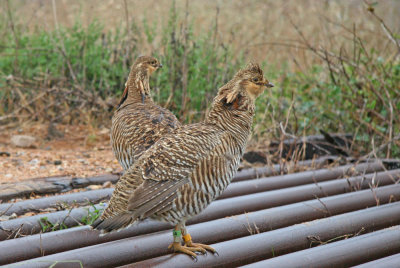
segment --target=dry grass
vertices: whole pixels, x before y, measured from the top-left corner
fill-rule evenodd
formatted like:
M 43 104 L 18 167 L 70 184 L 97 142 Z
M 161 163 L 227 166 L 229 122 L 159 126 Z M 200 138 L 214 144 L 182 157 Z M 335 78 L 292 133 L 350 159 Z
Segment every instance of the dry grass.
M 339 0 L 333 1 L 311 0 L 283 1 L 269 0 L 221 1 L 206 0 L 202 1 L 188 1 L 189 20 L 194 22 L 194 34 L 198 34 L 213 27 L 216 14 L 218 14 L 218 25 L 217 38 L 224 43 L 231 42 L 237 52 L 245 52 L 249 60 L 266 61 L 277 65 L 288 62 L 296 70 L 305 70 L 313 64 L 323 62 L 319 59 L 309 54 L 302 44 L 297 43 L 299 36 L 291 23 L 291 20 L 302 30 L 310 43 L 316 46 L 322 46 L 329 50 L 342 46 L 350 46 L 352 37 L 347 31 L 337 25 L 344 25 L 349 28 L 356 26 L 361 39 L 368 40 L 366 48 L 373 48 L 380 50 L 391 50 L 387 40 L 382 41 L 385 37 L 385 33 L 378 22 L 367 12 L 366 7 L 362 0 Z M 164 1 L 150 0 L 146 1 L 132 0 L 121 0 L 109 0 L 100 2 L 92 0 L 83 1 L 75 0 L 58 0 L 56 6 L 58 25 L 72 27 L 78 16 L 84 26 L 89 25 L 94 19 L 98 19 L 106 25 L 105 30 L 121 29 L 134 22 L 140 25 L 146 17 L 149 25 L 157 24 L 157 32 L 168 22 L 169 10 L 174 1 Z M 25 25 L 29 31 L 38 27 L 53 30 L 56 24 L 53 17 L 52 2 L 48 0 L 37 1 L 17 0 L 12 2 L 12 6 L 16 9 L 15 18 L 15 24 Z M 381 0 L 376 7 L 376 13 L 381 14 L 390 28 L 396 32 L 400 31 L 400 2 L 395 0 Z M 153 42 L 141 48 L 144 53 L 151 53 L 157 46 L 161 33 L 159 33 Z M 175 0 L 177 8 L 182 14 L 185 10 L 186 0 Z M 3 3 L 0 13 L 5 14 L 7 9 Z M 183 24 L 185 17 L 181 15 L 179 23 Z

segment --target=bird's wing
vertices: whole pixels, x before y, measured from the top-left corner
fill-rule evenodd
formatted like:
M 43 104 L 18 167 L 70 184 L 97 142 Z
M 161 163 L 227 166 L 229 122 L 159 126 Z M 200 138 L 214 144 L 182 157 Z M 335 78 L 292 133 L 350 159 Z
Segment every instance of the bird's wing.
M 136 217 L 141 218 L 145 218 L 152 215 L 157 212 L 166 210 L 170 207 L 177 196 L 177 190 L 189 182 L 190 175 L 204 160 L 209 158 L 213 153 L 213 149 L 221 143 L 221 136 L 224 132 L 202 125 L 196 125 L 198 127 L 180 131 L 174 135 L 165 136 L 140 158 L 139 163 L 144 181 L 131 195 L 128 202 L 128 210 L 133 212 Z
M 110 215 L 103 214 L 91 227 L 108 232 L 126 227 L 140 219 L 144 219 L 158 212 L 165 211 L 171 209 L 174 201 L 177 197 L 178 190 L 189 182 L 190 175 L 199 167 L 211 161 L 220 167 L 219 161 L 215 162 L 217 156 L 215 152 L 215 148 L 221 145 L 221 141 L 226 133 L 201 124 L 185 125 L 175 133 L 163 137 L 139 158 L 137 162 L 126 171 L 120 178 L 109 205 Z M 112 201 L 116 192 L 120 195 L 120 199 L 128 198 L 127 203 L 122 202 L 124 207 L 117 213 L 113 213 L 111 207 L 120 206 L 120 200 L 113 205 Z M 131 190 L 132 186 L 137 184 L 139 181 L 143 181 L 141 184 Z

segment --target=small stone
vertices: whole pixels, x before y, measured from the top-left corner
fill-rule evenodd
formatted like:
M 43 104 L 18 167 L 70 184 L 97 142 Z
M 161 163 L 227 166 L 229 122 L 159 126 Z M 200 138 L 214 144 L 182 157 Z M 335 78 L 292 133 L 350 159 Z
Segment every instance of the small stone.
M 107 181 L 101 186 L 104 188 L 108 188 L 112 187 L 112 185 L 111 181 Z
M 9 219 L 16 219 L 17 218 L 17 214 L 16 213 L 12 213 L 9 217 Z
M 86 187 L 86 189 L 91 190 L 97 190 L 102 188 L 102 186 L 100 185 L 90 185 Z
M 61 166 L 57 166 L 57 169 L 61 171 L 63 171 L 65 169 Z
M 11 162 L 13 165 L 14 166 L 23 166 L 23 161 L 20 159 L 16 158 L 12 158 L 11 161 Z
M 109 134 L 110 130 L 107 128 L 102 128 L 99 133 L 103 135 L 108 134 Z
M 12 174 L 6 174 L 5 177 L 8 178 L 12 178 Z
M 109 167 L 105 169 L 106 172 L 111 173 L 113 172 L 113 169 Z
M 33 147 L 36 140 L 36 138 L 31 136 L 25 135 L 15 135 L 11 137 L 11 144 L 17 147 L 28 148 Z
M 54 163 L 54 165 L 61 165 L 62 163 L 62 161 L 60 160 L 55 160 Z
M 48 146 L 43 149 L 47 151 L 52 150 L 52 148 L 50 147 L 52 146 Z
M 40 163 L 40 160 L 36 158 L 32 159 L 29 163 L 31 165 L 36 165 Z
M 9 157 L 12 155 L 10 153 L 5 151 L 1 151 L 0 154 L 0 156 L 4 156 Z

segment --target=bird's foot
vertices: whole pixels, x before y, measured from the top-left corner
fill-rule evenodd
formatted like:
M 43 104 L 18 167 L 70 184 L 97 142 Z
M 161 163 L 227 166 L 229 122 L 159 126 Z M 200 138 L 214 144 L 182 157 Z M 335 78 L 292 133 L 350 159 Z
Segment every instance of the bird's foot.
M 180 252 L 186 254 L 190 256 L 195 260 L 197 261 L 197 256 L 195 252 L 200 252 L 204 254 L 206 251 L 204 248 L 200 247 L 190 247 L 181 245 L 181 243 L 179 242 L 174 242 L 169 245 L 168 249 L 171 249 L 175 252 Z
M 209 251 L 213 253 L 218 255 L 217 251 L 213 248 L 210 246 L 203 244 L 197 243 L 193 243 L 191 240 L 185 243 L 186 248 L 187 247 L 192 248 L 200 248 L 203 250 L 199 252 L 202 252 L 203 254 L 207 254 L 207 251 Z

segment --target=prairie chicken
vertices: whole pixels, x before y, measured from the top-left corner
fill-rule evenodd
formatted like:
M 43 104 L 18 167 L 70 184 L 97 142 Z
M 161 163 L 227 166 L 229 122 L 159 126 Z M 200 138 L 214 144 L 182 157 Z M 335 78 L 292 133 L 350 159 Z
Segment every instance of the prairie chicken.
M 238 167 L 240 159 L 245 149 L 250 132 L 255 108 L 255 99 L 263 92 L 264 88 L 274 86 L 264 78 L 262 70 L 257 64 L 250 64 L 244 69 L 239 71 L 227 84 L 220 88 L 211 109 L 204 122 L 181 126 L 175 133 L 165 135 L 136 161 L 119 180 L 108 206 L 99 219 L 94 222 L 92 227 L 100 230 L 104 233 L 123 228 L 143 219 L 148 218 L 168 222 L 175 225 L 173 233 L 174 241 L 170 246 L 175 252 L 182 252 L 196 258 L 195 251 L 204 253 L 208 250 L 215 253 L 214 249 L 207 245 L 193 243 L 185 227 L 185 222 L 202 211 L 215 199 L 221 194 L 230 182 Z M 181 244 L 182 236 L 185 246 Z
M 159 138 L 173 130 L 180 125 L 177 119 L 170 111 L 155 104 L 150 95 L 149 76 L 156 70 L 162 66 L 156 58 L 145 56 L 141 56 L 136 60 L 131 69 L 127 83 L 122 97 L 118 107 L 112 118 L 111 136 L 111 143 L 114 154 L 124 170 L 127 170 L 141 154 L 155 143 Z

